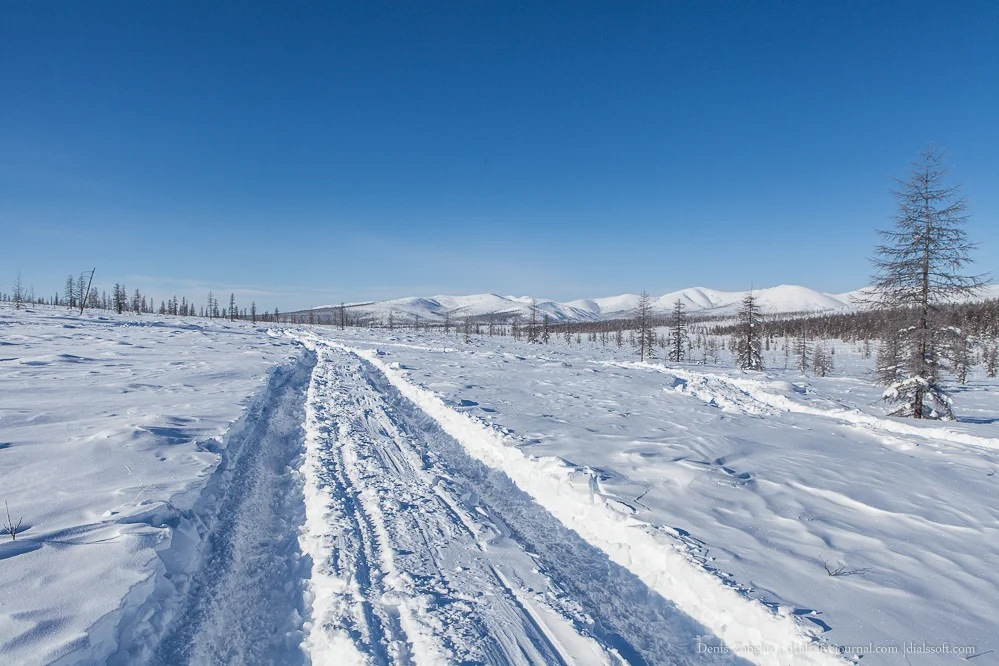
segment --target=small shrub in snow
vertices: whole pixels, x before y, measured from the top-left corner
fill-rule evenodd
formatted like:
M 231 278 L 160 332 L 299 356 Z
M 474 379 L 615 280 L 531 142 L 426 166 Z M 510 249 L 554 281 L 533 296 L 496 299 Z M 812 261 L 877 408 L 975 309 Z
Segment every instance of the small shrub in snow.
M 823 566 L 828 576 L 833 577 L 844 575 L 846 572 L 846 566 L 841 564 L 834 564 L 825 559 L 822 559 Z
M 7 501 L 5 499 L 6 522 L 3 526 L 3 531 L 10 535 L 11 539 L 16 541 L 16 536 L 23 522 L 23 517 L 19 518 L 15 526 L 11 518 Z

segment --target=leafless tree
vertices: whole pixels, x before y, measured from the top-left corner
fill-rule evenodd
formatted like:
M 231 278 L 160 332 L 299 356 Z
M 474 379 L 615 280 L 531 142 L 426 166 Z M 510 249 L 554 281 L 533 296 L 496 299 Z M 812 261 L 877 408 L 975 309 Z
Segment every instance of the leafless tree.
M 113 305 L 116 313 L 120 315 L 128 308 L 127 290 L 123 284 L 115 283 L 113 293 Z
M 955 377 L 960 385 L 964 385 L 967 383 L 968 373 L 975 363 L 974 358 L 974 341 L 958 329 L 952 327 L 950 332 L 952 333 L 953 342 L 950 348 L 950 361 Z
M 532 343 L 540 343 L 540 338 L 538 328 L 538 307 L 536 301 L 532 298 L 530 305 L 530 320 L 527 333 L 527 342 Z
M 674 304 L 672 315 L 670 320 L 669 343 L 669 360 L 673 362 L 679 362 L 683 360 L 684 356 L 684 348 L 688 340 L 687 329 L 687 318 L 683 302 L 678 298 Z
M 3 526 L 3 531 L 7 533 L 11 537 L 12 541 L 16 539 L 17 534 L 23 522 L 23 517 L 19 518 L 15 526 L 12 520 L 6 498 L 5 500 L 6 522 Z
M 69 275 L 66 280 L 64 293 L 66 306 L 70 309 L 74 309 L 77 305 L 78 298 L 77 297 L 76 282 L 72 275 Z
M 651 360 L 654 356 L 655 336 L 653 325 L 652 300 L 647 291 L 643 290 L 639 297 L 635 312 L 637 329 L 637 344 L 641 361 Z
M 21 309 L 24 306 L 25 294 L 23 286 L 21 272 L 18 271 L 14 285 L 12 297 L 13 297 L 13 301 L 17 310 Z
M 987 378 L 995 378 L 999 369 L 999 347 L 997 347 L 997 343 L 994 339 L 984 353 L 984 361 Z
M 762 324 L 760 318 L 759 307 L 751 290 L 743 299 L 736 331 L 735 348 L 738 366 L 745 370 L 762 370 L 764 367 L 762 355 Z
M 969 241 L 963 228 L 967 219 L 965 198 L 961 196 L 959 187 L 945 184 L 946 171 L 940 150 L 931 148 L 919 155 L 907 180 L 900 180 L 894 193 L 898 206 L 894 228 L 880 232 L 883 243 L 877 246 L 874 267 L 872 303 L 879 308 L 898 314 L 903 319 L 897 328 L 900 348 L 899 377 L 890 383 L 883 396 L 887 402 L 898 404 L 891 414 L 916 418 L 953 418 L 952 401 L 940 385 L 941 349 L 951 344 L 953 334 L 937 314 L 939 306 L 964 296 L 973 296 L 985 283 L 985 276 L 968 274 L 963 270 L 971 263 L 970 252 L 977 246 Z
M 802 328 L 795 340 L 794 349 L 794 353 L 796 360 L 796 369 L 803 373 L 807 372 L 809 365 L 809 358 L 811 347 L 806 330 Z
M 820 342 L 814 348 L 812 360 L 812 370 L 815 375 L 819 377 L 826 377 L 833 369 L 833 362 L 832 357 L 825 347 L 824 343 Z

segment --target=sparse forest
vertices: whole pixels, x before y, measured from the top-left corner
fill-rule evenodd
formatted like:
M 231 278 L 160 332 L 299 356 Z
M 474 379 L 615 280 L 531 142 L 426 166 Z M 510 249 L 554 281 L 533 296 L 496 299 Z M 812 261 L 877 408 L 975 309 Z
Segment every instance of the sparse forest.
M 875 274 L 863 308 L 808 314 L 766 314 L 749 291 L 734 314 L 688 311 L 684 302 L 677 300 L 664 312 L 646 290 L 640 294 L 632 317 L 577 321 L 554 320 L 545 305 L 531 299 L 526 312 L 472 315 L 459 309 L 444 310 L 436 320 L 389 310 L 386 317 L 370 312 L 371 303 L 354 303 L 285 313 L 259 310 L 255 302 L 240 307 L 233 292 L 224 305 L 211 290 L 201 302 L 174 295 L 156 304 L 154 298 L 116 282 L 110 291 L 92 287 L 89 274 L 67 275 L 63 291 L 39 297 L 18 271 L 9 293 L 0 293 L 0 301 L 12 302 L 16 310 L 37 304 L 138 315 L 147 314 L 329 326 L 422 330 L 454 334 L 468 345 L 478 336 L 508 336 L 534 344 L 632 346 L 639 361 L 655 360 L 661 354 L 671 363 L 722 363 L 727 353 L 733 365 L 744 370 L 763 370 L 768 364 L 822 377 L 836 372 L 835 343 L 857 344 L 863 359 L 870 362 L 872 377 L 886 386 L 885 400 L 893 404 L 892 414 L 920 418 L 953 418 L 951 399 L 943 388 L 943 372 L 964 385 L 973 369 L 980 366 L 987 377 L 996 377 L 999 357 L 999 300 L 975 300 L 975 294 L 986 282 L 985 276 L 966 271 L 975 245 L 964 232 L 966 202 L 958 187 L 945 183 L 946 171 L 939 151 L 931 149 L 921 154 L 908 178 L 899 181 L 894 194 L 898 207 L 894 227 L 880 232 L 883 243 L 876 248 Z

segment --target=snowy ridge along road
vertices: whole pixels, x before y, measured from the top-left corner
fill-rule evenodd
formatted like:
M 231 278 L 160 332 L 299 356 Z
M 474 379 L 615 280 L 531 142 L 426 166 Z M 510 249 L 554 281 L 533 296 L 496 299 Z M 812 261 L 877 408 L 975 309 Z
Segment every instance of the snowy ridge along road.
M 543 459 L 527 458 L 513 446 L 485 452 L 494 442 L 473 442 L 479 423 L 461 423 L 468 416 L 448 410 L 431 392 L 408 383 L 373 352 L 357 350 L 312 335 L 287 332 L 317 354 L 306 405 L 305 499 L 307 519 L 301 547 L 312 559 L 312 575 L 307 584 L 311 610 L 305 641 L 314 663 L 507 663 L 580 664 L 741 663 L 742 657 L 761 664 L 844 663 L 828 651 L 814 649 L 814 636 L 794 620 L 746 597 L 691 562 L 673 543 L 650 527 L 630 522 L 600 497 L 593 480 L 572 484 L 557 479 L 568 470 Z M 772 650 L 742 653 L 739 645 L 771 645 Z
M 110 655 L 71 653 L 61 663 L 157 664 L 208 663 L 309 663 L 302 649 L 302 621 L 306 613 L 304 583 L 308 576 L 308 561 L 298 549 L 298 532 L 305 519 L 302 480 L 295 470 L 300 465 L 303 449 L 304 398 L 315 356 L 305 352 L 294 363 L 275 370 L 267 387 L 243 419 L 228 435 L 233 442 L 193 510 L 179 513 L 172 507 L 155 504 L 141 520 L 173 525 L 173 534 L 160 551 L 156 575 L 150 579 L 147 599 L 133 608 L 123 607 L 124 616 L 117 620 L 117 648 Z M 101 635 L 106 630 L 94 627 L 90 634 Z
M 855 408 L 849 408 L 838 405 L 815 407 L 789 399 L 757 379 L 727 377 L 712 373 L 698 372 L 647 362 L 605 362 L 606 366 L 647 370 L 673 376 L 676 382 L 674 389 L 730 412 L 752 415 L 772 415 L 788 412 L 804 414 L 833 420 L 855 428 L 881 432 L 893 437 L 898 435 L 925 438 L 945 446 L 971 446 L 994 451 L 999 449 L 999 439 L 979 436 L 963 432 L 924 427 L 865 413 Z

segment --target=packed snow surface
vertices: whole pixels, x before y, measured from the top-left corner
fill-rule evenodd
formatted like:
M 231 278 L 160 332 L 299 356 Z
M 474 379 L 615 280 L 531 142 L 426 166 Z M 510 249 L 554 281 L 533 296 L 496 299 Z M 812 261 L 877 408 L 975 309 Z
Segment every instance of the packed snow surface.
M 997 652 L 999 510 L 995 501 L 999 453 L 999 384 L 977 377 L 955 391 L 959 422 L 931 423 L 886 418 L 859 349 L 836 342 L 836 374 L 818 379 L 782 369 L 743 374 L 726 364 L 638 362 L 631 347 L 562 340 L 544 346 L 473 335 L 470 343 L 435 332 L 261 326 L 159 317 L 75 317 L 55 309 L 16 312 L 0 309 L 0 486 L 15 518 L 26 517 L 16 541 L 0 540 L 0 663 L 562 664 L 859 663 L 988 663 Z M 784 353 L 767 351 L 768 367 L 783 367 Z

